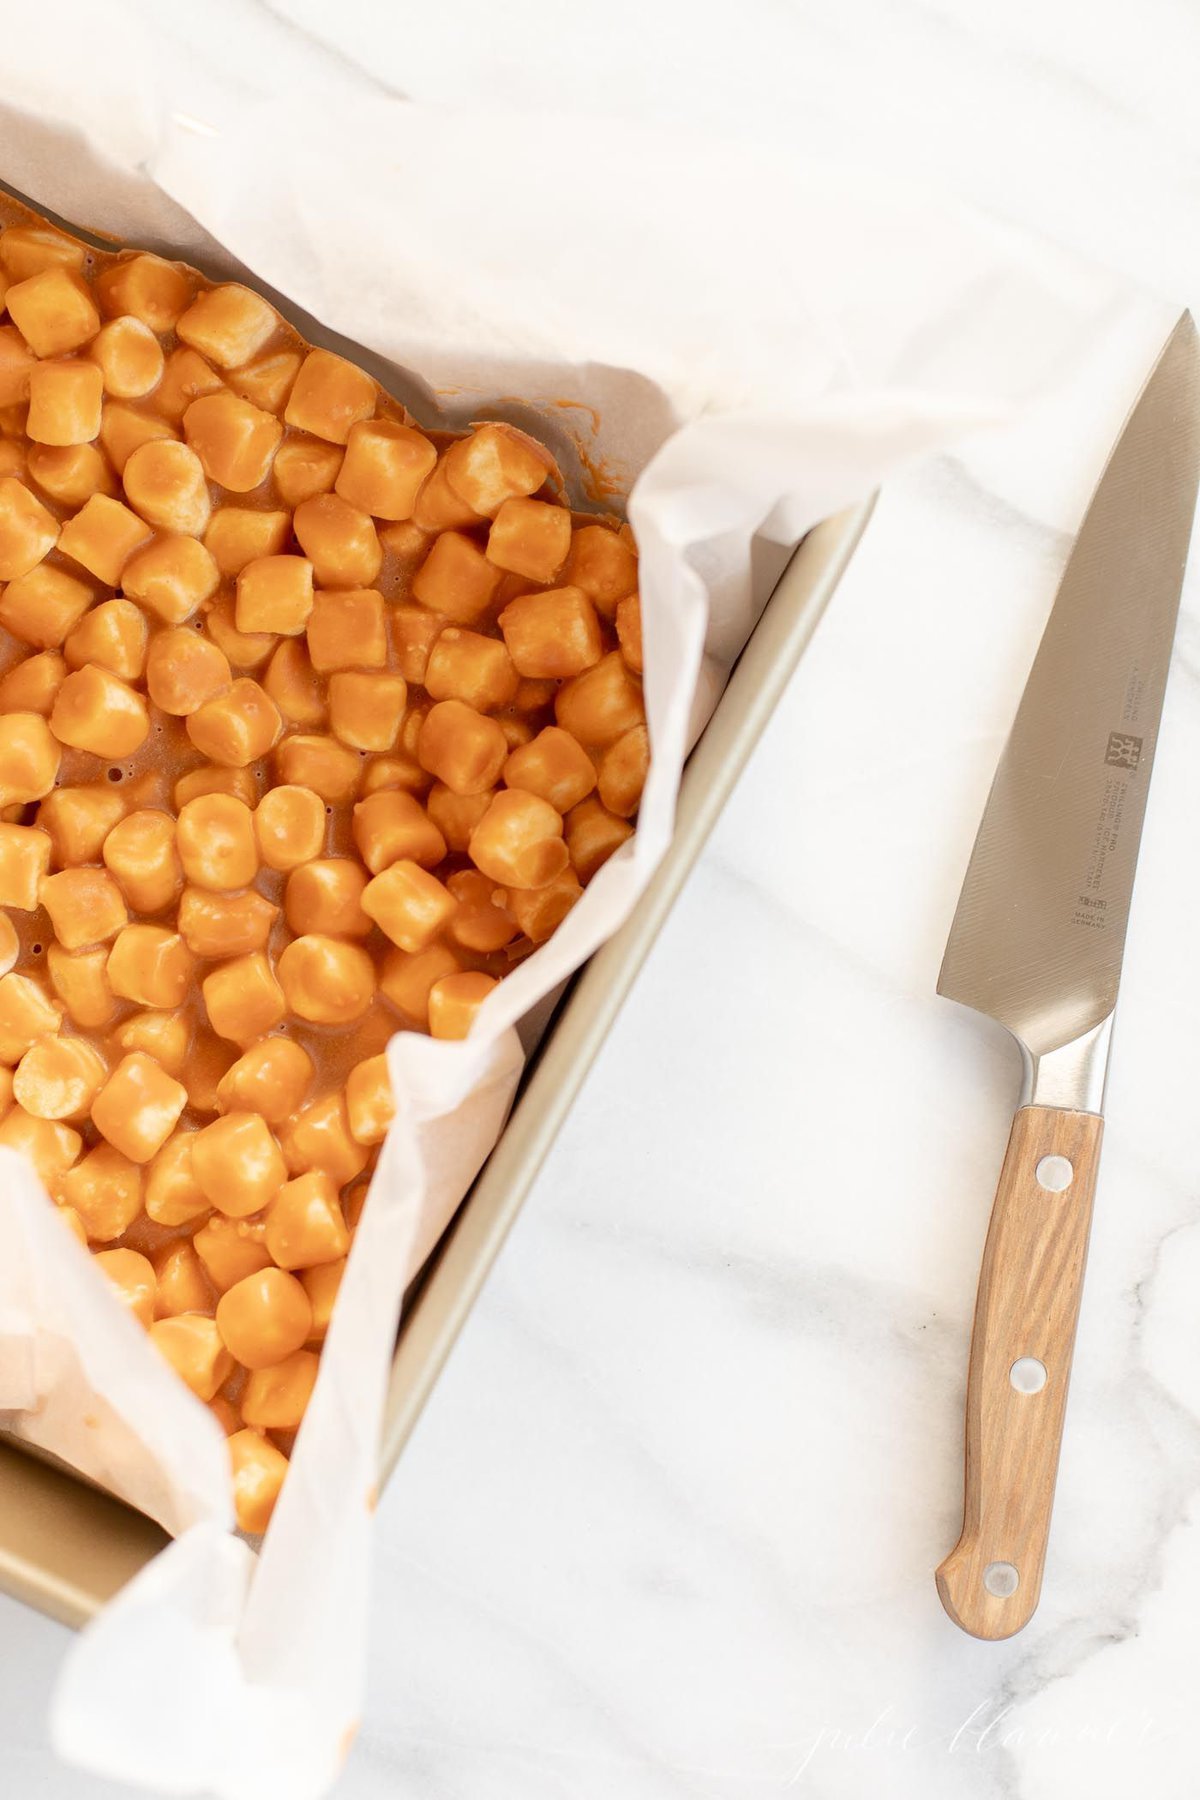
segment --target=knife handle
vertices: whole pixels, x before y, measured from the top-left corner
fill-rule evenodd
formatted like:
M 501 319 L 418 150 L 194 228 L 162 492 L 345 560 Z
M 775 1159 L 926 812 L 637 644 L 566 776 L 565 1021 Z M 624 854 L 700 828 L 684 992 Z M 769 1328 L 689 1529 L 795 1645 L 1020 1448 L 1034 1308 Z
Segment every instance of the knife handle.
M 937 1588 L 948 1615 L 967 1633 L 989 1641 L 1007 1638 L 1027 1624 L 1039 1600 L 1078 1315 L 1103 1125 L 1100 1114 L 1029 1105 L 1016 1113 L 1000 1178 L 983 1257 L 972 1336 L 967 1395 L 964 1521 L 958 1544 L 937 1570 Z

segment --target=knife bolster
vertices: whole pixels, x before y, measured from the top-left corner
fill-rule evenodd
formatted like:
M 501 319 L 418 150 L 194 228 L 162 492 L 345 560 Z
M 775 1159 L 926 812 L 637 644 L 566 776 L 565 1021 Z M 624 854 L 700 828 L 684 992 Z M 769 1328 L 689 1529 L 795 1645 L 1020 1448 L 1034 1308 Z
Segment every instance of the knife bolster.
M 1019 1106 L 1042 1106 L 1072 1112 L 1103 1113 L 1114 1014 L 1110 1013 L 1100 1023 L 1079 1037 L 1044 1054 L 1035 1054 L 1018 1038 L 1025 1070 Z

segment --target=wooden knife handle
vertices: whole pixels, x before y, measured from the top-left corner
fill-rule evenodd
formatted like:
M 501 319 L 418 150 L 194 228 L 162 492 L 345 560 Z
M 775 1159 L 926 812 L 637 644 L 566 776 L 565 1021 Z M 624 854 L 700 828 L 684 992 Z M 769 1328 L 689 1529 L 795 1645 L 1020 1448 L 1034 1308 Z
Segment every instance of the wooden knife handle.
M 958 1544 L 937 1570 L 937 1589 L 948 1615 L 969 1634 L 991 1640 L 1007 1638 L 1026 1624 L 1038 1605 L 1054 1493 L 1103 1126 L 1100 1115 L 1030 1105 L 1016 1113 L 998 1188 L 983 1258 L 972 1336 L 967 1396 L 964 1523 Z M 1039 1377 L 1038 1363 L 1044 1370 L 1044 1384 L 1032 1391 Z

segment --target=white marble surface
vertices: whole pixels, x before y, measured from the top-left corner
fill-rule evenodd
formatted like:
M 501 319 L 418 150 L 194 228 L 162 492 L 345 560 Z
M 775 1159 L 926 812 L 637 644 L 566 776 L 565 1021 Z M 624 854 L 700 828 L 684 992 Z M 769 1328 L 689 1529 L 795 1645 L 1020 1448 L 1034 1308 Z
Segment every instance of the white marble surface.
M 1200 767 L 1200 570 L 1189 582 L 1144 848 L 1111 1091 L 1109 1127 L 1046 1592 L 1033 1625 L 1004 1646 L 967 1640 L 941 1614 L 930 1571 L 957 1534 L 966 1338 L 982 1236 L 1017 1079 L 1002 1035 L 934 997 L 935 969 L 980 809 L 1087 485 L 1122 402 L 1108 391 L 1066 419 L 1029 416 L 989 443 L 894 482 L 829 616 L 599 1061 L 381 1507 L 372 1682 L 365 1726 L 338 1799 L 607 1800 L 754 1800 L 777 1793 L 968 1800 L 1194 1795 L 1192 1625 L 1200 1599 L 1200 1115 L 1194 1103 L 1196 772 Z M 913 169 L 1178 298 L 1200 301 L 1200 136 L 1193 94 L 1200 15 L 1179 0 L 981 7 L 964 0 L 609 6 L 576 17 L 550 5 L 462 6 L 459 48 L 416 8 L 385 13 L 367 0 L 217 0 L 155 24 L 177 39 L 180 105 L 215 53 L 246 79 L 457 98 L 501 89 L 516 101 L 564 82 L 595 137 L 602 115 L 677 117 L 813 157 L 829 146 Z M 56 1768 L 46 1750 L 43 1711 L 64 1636 L 40 1618 L 0 1601 L 0 1793 L 61 1799 L 124 1792 Z M 621 33 L 651 11 L 650 48 L 629 58 Z M 130 2 L 109 10 L 132 31 L 152 7 Z

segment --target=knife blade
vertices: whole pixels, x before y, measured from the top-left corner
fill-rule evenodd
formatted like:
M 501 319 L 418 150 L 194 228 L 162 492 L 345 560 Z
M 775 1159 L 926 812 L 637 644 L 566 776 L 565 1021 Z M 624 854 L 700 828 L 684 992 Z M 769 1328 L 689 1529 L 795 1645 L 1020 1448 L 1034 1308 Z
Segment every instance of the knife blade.
M 959 1543 L 937 1570 L 937 1590 L 950 1617 L 973 1636 L 1004 1639 L 1028 1623 L 1040 1594 L 1103 1125 L 1104 1086 L 1136 865 L 1200 474 L 1200 350 L 1191 316 L 1183 314 L 1147 377 L 1105 465 L 1072 550 L 983 814 L 947 944 L 937 991 L 1007 1026 L 1022 1051 L 1025 1079 L 997 1190 L 981 1268 L 968 1375 L 964 1517 Z

